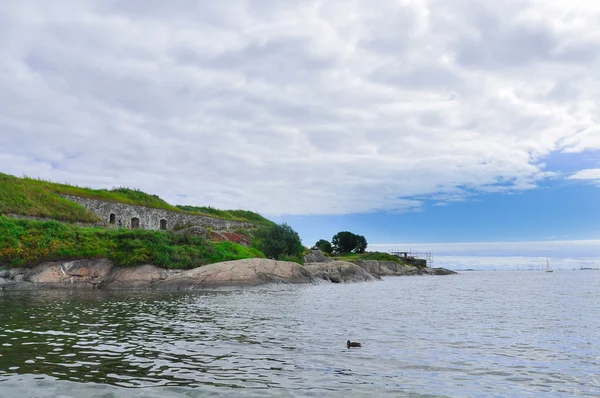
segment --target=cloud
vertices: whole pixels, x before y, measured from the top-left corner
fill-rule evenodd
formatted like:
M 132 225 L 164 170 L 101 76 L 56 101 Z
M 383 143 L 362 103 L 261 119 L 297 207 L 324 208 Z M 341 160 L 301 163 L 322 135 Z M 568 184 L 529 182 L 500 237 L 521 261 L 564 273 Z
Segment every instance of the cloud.
M 539 161 L 552 152 L 581 152 L 600 149 L 597 119 L 600 89 L 591 71 L 600 68 L 599 8 L 584 2 L 564 3 L 516 0 L 493 6 L 468 0 L 388 0 L 344 2 L 302 1 L 231 1 L 226 4 L 191 1 L 58 1 L 51 4 L 35 1 L 9 2 L 0 16 L 0 91 L 0 171 L 28 175 L 96 187 L 133 186 L 157 194 L 171 202 L 249 209 L 268 214 L 339 214 L 378 211 L 410 211 L 421 208 L 426 198 L 441 203 L 470 198 L 482 192 L 507 192 L 533 189 L 543 180 L 557 176 Z
M 584 169 L 586 170 L 581 170 L 569 176 L 568 179 L 575 180 L 589 180 L 594 181 L 598 183 L 600 183 L 600 169 Z
M 564 139 L 562 143 L 563 147 L 563 152 L 568 153 L 579 153 L 590 150 L 600 150 L 600 127 L 594 126 L 595 127 L 583 129 L 575 134 Z

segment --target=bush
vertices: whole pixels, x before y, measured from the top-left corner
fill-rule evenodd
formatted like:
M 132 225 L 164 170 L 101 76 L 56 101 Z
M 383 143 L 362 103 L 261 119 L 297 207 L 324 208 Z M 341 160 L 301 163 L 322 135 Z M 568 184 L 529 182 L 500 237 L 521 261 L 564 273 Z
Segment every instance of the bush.
M 314 247 L 315 247 L 325 253 L 330 254 L 332 253 L 333 249 L 332 245 L 329 241 L 322 239 L 320 239 L 320 240 L 316 242 Z
M 282 224 L 275 224 L 261 228 L 256 232 L 254 246 L 264 253 L 266 257 L 278 260 L 282 260 L 284 257 L 291 258 L 300 258 L 304 248 L 297 232 L 288 225 L 284 223 Z

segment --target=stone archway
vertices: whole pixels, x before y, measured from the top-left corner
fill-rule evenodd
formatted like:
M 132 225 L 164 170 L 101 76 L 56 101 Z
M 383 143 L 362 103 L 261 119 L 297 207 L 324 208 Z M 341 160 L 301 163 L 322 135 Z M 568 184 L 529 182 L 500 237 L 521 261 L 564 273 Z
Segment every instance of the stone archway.
M 109 223 L 112 225 L 114 225 L 116 221 L 116 215 L 113 213 L 111 213 L 109 217 Z
M 131 217 L 131 222 L 130 226 L 132 230 L 140 228 L 140 222 L 139 218 L 135 217 L 133 217 L 132 219 Z
M 165 219 L 161 219 L 160 222 L 160 229 L 163 230 L 167 230 L 167 220 Z

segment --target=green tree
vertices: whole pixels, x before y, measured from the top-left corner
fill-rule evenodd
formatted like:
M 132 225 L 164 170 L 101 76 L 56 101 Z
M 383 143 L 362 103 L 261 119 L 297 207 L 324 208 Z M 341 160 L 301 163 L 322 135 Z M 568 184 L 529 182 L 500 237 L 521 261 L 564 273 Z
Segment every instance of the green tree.
M 367 241 L 365 237 L 361 235 L 356 235 L 356 243 L 355 252 L 358 253 L 364 253 L 367 247 Z
M 259 229 L 256 235 L 257 238 L 256 247 L 264 253 L 266 257 L 278 260 L 285 258 L 299 258 L 304 250 L 301 240 L 297 232 L 292 229 L 287 223 L 281 224 L 273 224 Z
M 342 253 L 356 252 L 357 253 L 364 253 L 367 247 L 367 242 L 365 237 L 361 235 L 357 235 L 351 232 L 347 231 L 342 231 L 334 235 L 332 239 L 333 252 L 337 254 Z
M 331 254 L 333 249 L 332 245 L 329 241 L 322 239 L 321 239 L 315 243 L 315 247 L 325 253 Z
M 334 235 L 331 242 L 333 247 L 333 252 L 337 254 L 342 253 L 352 252 L 356 246 L 356 235 L 348 231 L 342 231 Z

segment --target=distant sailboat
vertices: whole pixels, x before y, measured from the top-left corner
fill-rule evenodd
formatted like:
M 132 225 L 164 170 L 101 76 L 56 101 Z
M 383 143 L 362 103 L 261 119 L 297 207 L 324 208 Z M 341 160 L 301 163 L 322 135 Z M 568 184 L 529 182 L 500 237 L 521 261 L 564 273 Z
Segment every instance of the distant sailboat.
M 546 268 L 545 272 L 553 272 L 553 271 L 550 266 L 547 257 L 546 260 Z

